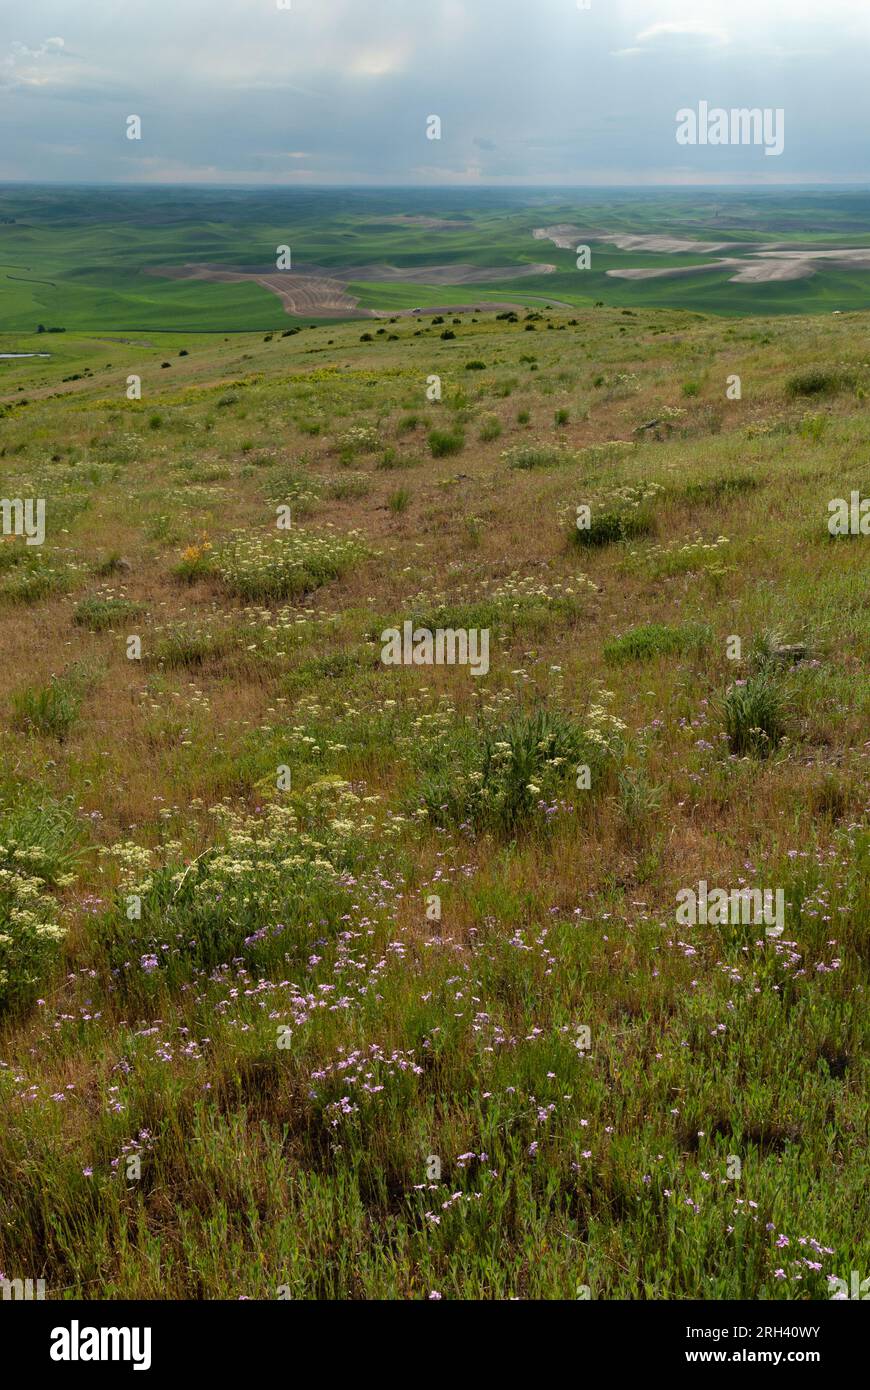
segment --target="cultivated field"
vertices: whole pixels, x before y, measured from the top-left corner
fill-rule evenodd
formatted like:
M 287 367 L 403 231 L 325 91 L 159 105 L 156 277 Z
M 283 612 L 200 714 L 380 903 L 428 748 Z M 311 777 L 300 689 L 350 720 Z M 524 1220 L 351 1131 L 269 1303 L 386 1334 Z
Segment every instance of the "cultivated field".
M 0 1272 L 45 1280 L 53 1298 L 577 1298 L 829 1298 L 833 1280 L 867 1268 L 866 1100 L 870 758 L 868 535 L 829 535 L 829 501 L 867 495 L 867 315 L 712 318 L 697 312 L 606 307 L 472 311 L 304 327 L 259 287 L 146 278 L 153 296 L 127 321 L 119 284 L 99 329 L 0 334 L 0 351 L 51 351 L 51 358 L 0 362 L 0 496 L 46 499 L 45 544 L 0 540 L 0 1109 Z M 677 894 L 700 885 L 783 891 L 785 929 L 679 921 Z M 489 632 L 489 667 L 385 665 L 384 632 L 413 627 Z M 204 293 L 266 318 L 259 333 L 157 333 L 166 311 L 197 314 Z M 463 238 L 446 200 L 391 235 Z M 362 257 L 355 242 L 353 265 L 397 263 L 389 248 Z M 165 266 L 195 258 L 163 244 Z M 562 296 L 578 273 L 547 276 Z M 513 264 L 494 236 L 492 264 Z M 550 207 L 534 226 L 567 221 Z
M 39 326 L 103 333 L 267 331 L 286 328 L 288 313 L 312 322 L 430 308 L 435 312 L 488 303 L 518 307 L 665 307 L 737 317 L 870 309 L 870 198 L 864 191 L 717 192 L 715 198 L 696 189 L 588 195 L 527 190 L 272 190 L 107 188 L 101 191 L 7 186 L 0 194 L 0 326 L 29 334 Z M 292 250 L 292 269 L 277 268 L 277 248 Z M 592 251 L 588 269 L 577 269 L 580 244 Z

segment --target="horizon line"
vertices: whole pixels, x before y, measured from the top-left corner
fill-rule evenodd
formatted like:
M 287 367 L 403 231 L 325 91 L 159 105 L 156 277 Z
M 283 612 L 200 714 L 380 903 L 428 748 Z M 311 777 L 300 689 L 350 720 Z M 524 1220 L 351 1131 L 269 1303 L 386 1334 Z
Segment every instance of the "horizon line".
M 0 179 L 0 188 L 74 188 L 222 190 L 245 191 L 381 192 L 392 191 L 472 192 L 575 191 L 696 191 L 700 189 L 775 192 L 785 189 L 829 189 L 849 191 L 870 191 L 870 174 L 857 181 L 842 182 L 811 180 L 769 183 L 741 182 L 725 183 L 704 181 L 671 183 L 562 183 L 558 182 L 519 184 L 454 183 L 371 183 L 246 183 L 213 181 L 153 181 Z

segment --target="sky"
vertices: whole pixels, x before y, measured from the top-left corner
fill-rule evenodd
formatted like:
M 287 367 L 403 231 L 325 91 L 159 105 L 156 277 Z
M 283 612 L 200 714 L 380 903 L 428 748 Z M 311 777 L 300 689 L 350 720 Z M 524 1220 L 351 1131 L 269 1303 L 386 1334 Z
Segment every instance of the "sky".
M 19 6 L 8 1 L 0 11 L 0 180 L 40 182 L 321 185 L 588 186 L 592 185 L 870 183 L 870 81 L 870 0 L 29 0 Z M 676 114 L 705 102 L 711 107 L 782 110 L 783 153 L 769 157 L 760 144 L 678 145 Z M 128 116 L 141 118 L 141 140 L 127 139 Z M 440 139 L 427 139 L 433 115 L 441 120 Z

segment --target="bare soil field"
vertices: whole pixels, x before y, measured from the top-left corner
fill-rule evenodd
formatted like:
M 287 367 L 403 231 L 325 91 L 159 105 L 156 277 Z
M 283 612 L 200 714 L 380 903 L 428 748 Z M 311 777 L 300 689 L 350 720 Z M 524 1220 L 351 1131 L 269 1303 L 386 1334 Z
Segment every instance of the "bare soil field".
M 561 249 L 572 249 L 584 239 L 612 244 L 622 250 L 652 253 L 691 254 L 709 254 L 719 251 L 741 250 L 746 256 L 727 256 L 700 266 L 666 268 L 656 267 L 608 269 L 606 273 L 610 278 L 626 280 L 674 279 L 689 277 L 732 266 L 737 267 L 736 273 L 730 277 L 730 283 L 765 283 L 790 281 L 809 278 L 816 273 L 817 262 L 840 268 L 870 269 L 870 248 L 842 248 L 820 249 L 812 247 L 795 248 L 783 243 L 704 242 L 662 235 L 601 234 L 569 224 L 559 224 L 535 229 L 532 236 L 537 240 L 548 239 Z
M 172 279 L 191 279 L 221 283 L 256 283 L 278 295 L 287 313 L 301 316 L 378 318 L 394 316 L 398 312 L 404 317 L 410 316 L 414 310 L 396 311 L 359 309 L 359 298 L 344 287 L 351 282 L 415 283 L 442 286 L 497 283 L 501 281 L 553 273 L 557 266 L 545 263 L 521 264 L 517 266 L 483 267 L 465 263 L 421 267 L 399 268 L 384 264 L 361 265 L 327 272 L 313 266 L 290 271 L 239 269 L 190 262 L 182 266 L 154 267 L 148 273 Z M 473 309 L 472 304 L 431 307 L 431 312 L 457 312 Z M 502 309 L 522 307 L 514 303 L 487 306 Z
M 267 272 L 232 270 L 223 267 L 198 264 L 188 264 L 178 267 L 153 268 L 149 273 L 172 279 L 191 279 L 221 283 L 256 283 L 269 290 L 280 298 L 287 313 L 303 316 L 314 315 L 321 317 L 335 316 L 345 318 L 351 316 L 368 317 L 366 312 L 357 310 L 358 298 L 348 293 L 338 278 L 311 273 L 284 271 Z

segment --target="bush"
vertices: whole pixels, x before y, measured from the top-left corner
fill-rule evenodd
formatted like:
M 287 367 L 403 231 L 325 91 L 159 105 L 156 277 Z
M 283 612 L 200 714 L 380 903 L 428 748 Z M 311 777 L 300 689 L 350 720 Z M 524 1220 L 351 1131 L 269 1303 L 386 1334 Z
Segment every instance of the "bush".
M 53 676 L 47 685 L 27 687 L 12 696 L 12 725 L 19 730 L 52 736 L 61 741 L 65 740 L 78 717 L 82 696 L 73 681 Z
M 661 489 L 656 485 L 620 488 L 589 507 L 588 524 L 581 525 L 579 514 L 572 531 L 574 543 L 583 547 L 599 547 L 636 538 L 654 532 L 655 526 L 652 510 L 653 501 Z M 583 521 L 588 521 L 584 514 Z
M 409 504 L 411 499 L 411 492 L 406 488 L 398 488 L 388 499 L 388 507 L 395 513 L 400 514 L 407 510 Z
M 843 369 L 832 369 L 817 367 L 793 375 L 786 381 L 786 392 L 793 397 L 803 396 L 830 395 L 854 387 L 855 383 L 854 373 Z
M 282 969 L 292 948 L 310 951 L 310 921 L 339 923 L 353 901 L 350 873 L 364 864 L 372 826 L 348 784 L 336 779 L 324 779 L 288 804 L 272 804 L 256 815 L 220 807 L 221 841 L 185 869 L 175 865 L 151 868 L 149 853 L 134 845 L 116 845 L 104 852 L 117 858 L 128 876 L 120 885 L 120 911 L 112 917 L 115 936 L 107 942 L 109 960 L 127 989 L 151 994 L 156 983 L 176 987 L 189 978 L 191 969 L 211 969 L 242 955 L 261 969 L 270 964 Z M 123 893 L 134 892 L 142 897 L 142 920 L 128 924 L 123 909 Z M 161 951 L 160 943 L 172 941 L 171 951 Z
M 577 544 L 583 546 L 598 547 L 621 541 L 626 541 L 654 532 L 654 524 L 651 517 L 646 514 L 617 509 L 594 512 L 589 528 L 575 528 L 574 538 Z
M 66 932 L 60 924 L 57 904 L 51 890 L 64 888 L 72 881 L 69 870 L 75 860 L 78 834 L 71 807 L 54 802 L 20 800 L 0 812 L 0 1014 L 29 1004 L 57 959 Z
M 209 552 L 208 571 L 216 577 L 227 591 L 245 600 L 269 601 L 302 596 L 344 573 L 353 562 L 364 553 L 363 546 L 353 537 L 343 539 L 330 535 L 318 535 L 297 528 L 283 534 L 263 536 L 241 533 L 231 538 L 217 550 Z
M 460 429 L 448 430 L 432 429 L 429 434 L 428 439 L 429 447 L 433 457 L 442 457 L 459 453 L 463 449 L 465 442 L 464 434 Z
M 589 766 L 595 787 L 608 763 L 621 752 L 623 725 L 600 706 L 593 707 L 582 724 L 567 714 L 542 708 L 516 713 L 506 725 L 473 726 L 466 722 L 449 729 L 441 743 L 430 749 L 419 787 L 419 800 L 431 824 L 513 835 L 535 824 L 548 824 L 550 809 L 568 795 L 575 796 L 578 766 Z
M 54 594 L 67 592 L 71 585 L 71 572 L 68 567 L 61 565 L 57 567 L 41 559 L 30 560 L 29 552 L 21 563 L 13 566 L 11 573 L 0 583 L 0 598 L 12 604 L 26 605 L 38 602 Z M 4 548 L 12 552 L 12 546 Z
M 737 756 L 766 757 L 778 747 L 785 735 L 786 723 L 785 715 L 786 701 L 784 686 L 767 672 L 763 671 L 758 674 L 734 683 L 727 691 L 722 704 L 725 728 L 731 752 Z

